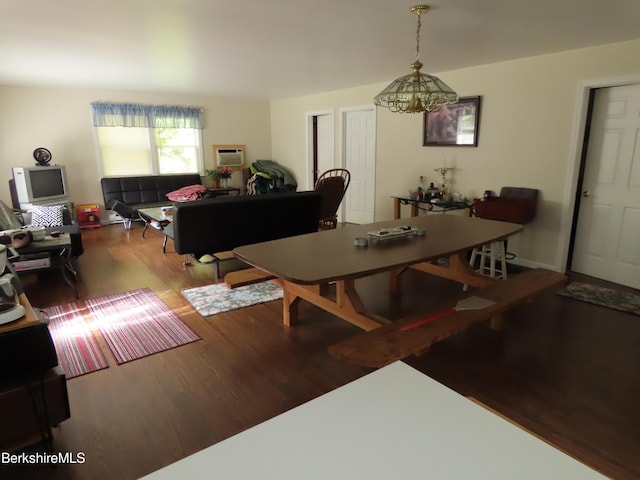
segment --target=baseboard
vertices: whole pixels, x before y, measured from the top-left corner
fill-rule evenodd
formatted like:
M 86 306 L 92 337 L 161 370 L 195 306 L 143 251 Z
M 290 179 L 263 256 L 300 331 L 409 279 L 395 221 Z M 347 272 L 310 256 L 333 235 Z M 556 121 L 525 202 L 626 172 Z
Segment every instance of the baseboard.
M 563 273 L 563 270 L 558 268 L 554 265 L 545 264 L 540 262 L 535 261 L 516 257 L 516 258 L 508 260 L 508 263 L 517 266 L 527 268 L 542 268 L 558 272 Z

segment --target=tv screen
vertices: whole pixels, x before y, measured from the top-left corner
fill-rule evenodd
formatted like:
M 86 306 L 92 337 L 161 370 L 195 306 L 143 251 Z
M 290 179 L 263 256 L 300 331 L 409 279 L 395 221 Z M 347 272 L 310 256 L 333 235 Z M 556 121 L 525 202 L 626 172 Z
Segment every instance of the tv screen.
M 61 172 L 57 169 L 50 169 L 50 167 L 42 167 L 38 170 L 34 170 L 30 172 L 31 184 L 31 188 L 34 198 L 38 198 L 62 195 L 65 195 L 65 190 Z

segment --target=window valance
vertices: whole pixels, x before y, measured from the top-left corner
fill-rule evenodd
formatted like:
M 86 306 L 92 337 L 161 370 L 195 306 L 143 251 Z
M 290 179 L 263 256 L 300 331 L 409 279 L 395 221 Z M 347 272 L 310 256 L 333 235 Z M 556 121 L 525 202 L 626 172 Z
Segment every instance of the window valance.
M 204 129 L 203 109 L 196 107 L 166 106 L 118 103 L 92 102 L 93 123 L 94 127 L 118 127 L 167 128 L 181 128 Z

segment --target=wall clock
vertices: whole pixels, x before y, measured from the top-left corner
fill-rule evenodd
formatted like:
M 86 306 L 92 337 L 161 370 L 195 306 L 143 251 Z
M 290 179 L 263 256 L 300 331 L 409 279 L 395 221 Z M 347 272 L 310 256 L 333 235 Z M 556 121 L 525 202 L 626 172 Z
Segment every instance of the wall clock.
M 34 150 L 33 155 L 38 164 L 35 165 L 47 166 L 51 160 L 52 156 L 51 152 L 47 149 L 41 147 Z

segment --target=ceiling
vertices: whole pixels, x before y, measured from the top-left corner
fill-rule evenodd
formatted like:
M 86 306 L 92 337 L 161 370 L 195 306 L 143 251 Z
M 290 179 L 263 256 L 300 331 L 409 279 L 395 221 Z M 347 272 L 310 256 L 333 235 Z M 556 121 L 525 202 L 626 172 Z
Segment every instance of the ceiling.
M 410 71 L 409 65 L 415 58 L 416 17 L 409 11 L 415 0 L 112 0 L 100 2 L 81 0 L 0 0 L 0 85 L 58 85 L 123 90 L 169 92 L 269 99 L 286 98 L 381 82 L 388 82 Z M 640 38 L 640 0 L 436 0 L 422 20 L 420 58 L 428 74 L 523 57 Z

